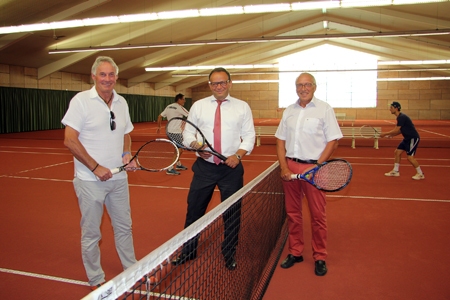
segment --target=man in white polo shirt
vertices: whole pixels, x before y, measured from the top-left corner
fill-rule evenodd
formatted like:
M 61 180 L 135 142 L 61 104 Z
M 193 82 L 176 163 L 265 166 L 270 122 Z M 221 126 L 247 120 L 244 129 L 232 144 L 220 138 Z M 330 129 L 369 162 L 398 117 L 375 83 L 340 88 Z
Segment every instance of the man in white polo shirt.
M 163 117 L 169 121 L 173 118 L 178 117 L 187 118 L 189 112 L 184 108 L 185 102 L 186 102 L 185 98 L 183 94 L 180 93 L 175 96 L 175 102 L 167 106 L 164 110 L 158 117 L 157 122 L 158 124 L 157 133 L 159 133 L 161 128 L 161 122 Z M 181 175 L 178 171 L 182 170 L 183 171 L 188 168 L 181 164 L 180 160 L 178 160 L 174 169 L 172 165 L 166 172 L 167 175 Z M 179 158 L 184 150 L 179 148 Z
M 101 56 L 97 58 L 92 67 L 91 74 L 95 86 L 74 96 L 62 121 L 65 126 L 65 134 L 64 143 L 74 155 L 75 177 L 73 182 L 81 213 L 81 238 L 82 258 L 91 289 L 94 290 L 105 282 L 105 274 L 100 263 L 100 252 L 98 244 L 102 237 L 100 229 L 104 207 L 106 206 L 113 226 L 116 249 L 124 270 L 136 262 L 132 234 L 132 225 L 127 174 L 124 171 L 113 176 L 110 169 L 130 162 L 131 157 L 131 142 L 130 133 L 133 129 L 127 103 L 124 98 L 115 92 L 114 88 L 118 75 L 118 67 L 110 57 Z M 136 167 L 136 162 L 132 161 L 127 169 Z

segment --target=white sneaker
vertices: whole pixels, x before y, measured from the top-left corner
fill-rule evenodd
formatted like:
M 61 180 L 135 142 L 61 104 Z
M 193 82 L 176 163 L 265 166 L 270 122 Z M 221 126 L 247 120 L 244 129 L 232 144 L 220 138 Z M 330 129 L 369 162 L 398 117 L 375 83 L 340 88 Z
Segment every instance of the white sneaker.
M 423 173 L 422 174 L 418 173 L 416 175 L 412 176 L 412 179 L 416 180 L 420 180 L 425 179 L 425 177 Z
M 398 171 L 392 170 L 389 172 L 384 174 L 385 176 L 392 177 L 396 177 L 400 176 L 400 173 Z

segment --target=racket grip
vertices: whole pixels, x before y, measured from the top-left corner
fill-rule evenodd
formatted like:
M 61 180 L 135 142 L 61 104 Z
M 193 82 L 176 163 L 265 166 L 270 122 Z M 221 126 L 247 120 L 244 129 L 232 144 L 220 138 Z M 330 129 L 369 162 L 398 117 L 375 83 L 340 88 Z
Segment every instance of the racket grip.
M 121 172 L 122 170 L 123 172 L 123 169 L 119 167 L 118 168 L 114 168 L 110 170 L 113 175 L 114 175 Z
M 301 178 L 301 174 L 292 174 L 291 177 L 291 179 L 300 179 Z

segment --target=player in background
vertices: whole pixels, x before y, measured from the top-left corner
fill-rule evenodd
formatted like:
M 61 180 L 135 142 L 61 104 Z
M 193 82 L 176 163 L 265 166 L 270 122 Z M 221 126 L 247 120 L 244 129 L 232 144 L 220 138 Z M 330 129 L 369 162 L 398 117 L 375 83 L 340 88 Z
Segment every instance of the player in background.
M 180 93 L 175 96 L 175 102 L 167 106 L 164 110 L 158 117 L 157 122 L 158 124 L 157 133 L 160 133 L 161 126 L 161 122 L 163 117 L 167 118 L 168 121 L 175 117 L 180 117 L 187 118 L 188 112 L 184 107 L 186 101 L 183 94 Z M 166 172 L 167 175 L 180 175 L 180 170 L 183 171 L 188 169 L 178 160 L 174 167 L 169 168 Z M 184 150 L 179 148 L 179 158 Z
M 400 176 L 399 170 L 401 155 L 406 152 L 408 160 L 415 169 L 417 173 L 411 178 L 415 180 L 419 180 L 426 179 L 421 169 L 419 164 L 414 156 L 418 147 L 420 141 L 420 137 L 412 121 L 408 116 L 401 112 L 401 106 L 399 102 L 393 102 L 390 106 L 390 112 L 395 115 L 397 120 L 397 124 L 395 128 L 388 132 L 380 134 L 380 137 L 390 137 L 402 134 L 403 138 L 402 142 L 398 146 L 394 153 L 394 157 L 395 161 L 394 165 L 394 169 L 387 173 L 385 173 L 385 176 L 394 177 Z

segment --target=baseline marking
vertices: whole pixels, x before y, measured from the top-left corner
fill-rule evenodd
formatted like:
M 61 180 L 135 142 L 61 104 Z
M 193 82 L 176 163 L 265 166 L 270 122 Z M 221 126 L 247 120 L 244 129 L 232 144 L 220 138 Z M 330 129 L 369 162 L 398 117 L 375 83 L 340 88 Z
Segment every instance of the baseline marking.
M 421 129 L 418 130 L 422 131 L 436 135 L 448 138 L 450 138 L 450 136 L 448 135 L 442 134 L 435 132 L 427 130 Z
M 0 272 L 18 275 L 26 276 L 31 277 L 56 281 L 61 282 L 74 284 L 86 286 L 90 286 L 87 282 L 76 280 L 58 277 L 47 275 L 28 272 L 21 271 L 2 268 L 0 268 Z
M 335 195 L 327 194 L 327 197 L 336 198 L 347 198 L 358 199 L 385 200 L 404 201 L 408 201 L 429 202 L 439 202 L 450 203 L 450 199 L 430 199 L 410 198 L 398 198 L 384 197 L 364 196 L 355 196 L 339 195 Z

